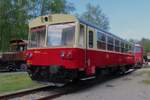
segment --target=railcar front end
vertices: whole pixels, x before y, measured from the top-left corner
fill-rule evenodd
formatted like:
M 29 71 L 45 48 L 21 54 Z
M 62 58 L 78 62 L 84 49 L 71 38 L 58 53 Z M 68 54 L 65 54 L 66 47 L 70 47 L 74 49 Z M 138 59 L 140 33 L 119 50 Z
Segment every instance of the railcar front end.
M 31 22 L 29 26 L 30 27 L 29 40 L 29 44 L 28 49 L 26 53 L 27 59 L 28 68 L 28 72 L 31 78 L 34 80 L 45 82 L 65 82 L 70 81 L 77 78 L 77 74 L 79 69 L 82 70 L 84 66 L 84 60 L 85 62 L 84 55 L 84 50 L 77 48 L 76 49 L 77 39 L 77 29 L 78 31 L 77 21 L 73 16 L 65 15 L 61 15 L 53 14 L 55 15 L 43 16 L 39 17 Z

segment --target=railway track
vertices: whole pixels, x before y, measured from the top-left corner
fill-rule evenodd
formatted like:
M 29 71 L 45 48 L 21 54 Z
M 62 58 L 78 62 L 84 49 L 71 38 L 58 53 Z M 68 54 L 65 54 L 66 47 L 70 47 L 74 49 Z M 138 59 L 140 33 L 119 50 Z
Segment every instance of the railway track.
M 42 87 L 37 88 L 33 89 L 30 89 L 17 92 L 8 94 L 0 95 L 0 100 L 34 100 L 32 99 L 37 100 L 45 100 L 49 99 L 47 100 L 52 99 L 58 97 L 66 93 L 62 91 L 59 91 L 57 90 L 58 88 L 54 86 L 44 86 Z

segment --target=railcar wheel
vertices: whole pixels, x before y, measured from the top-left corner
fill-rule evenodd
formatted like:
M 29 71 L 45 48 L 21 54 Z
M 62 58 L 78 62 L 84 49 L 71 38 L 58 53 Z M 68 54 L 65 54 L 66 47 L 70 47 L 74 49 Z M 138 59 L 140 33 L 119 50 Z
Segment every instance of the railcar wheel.
M 23 71 L 27 71 L 27 65 L 23 63 L 23 64 L 20 65 L 20 70 Z
M 135 67 L 133 68 L 138 69 L 142 68 L 142 65 L 139 61 L 135 66 Z
M 123 67 L 121 67 L 120 70 L 120 74 L 123 75 L 124 75 L 126 71 L 127 71 L 125 66 Z
M 15 71 L 16 71 L 16 66 L 13 64 L 9 64 L 6 66 L 6 70 L 10 71 L 8 72 Z

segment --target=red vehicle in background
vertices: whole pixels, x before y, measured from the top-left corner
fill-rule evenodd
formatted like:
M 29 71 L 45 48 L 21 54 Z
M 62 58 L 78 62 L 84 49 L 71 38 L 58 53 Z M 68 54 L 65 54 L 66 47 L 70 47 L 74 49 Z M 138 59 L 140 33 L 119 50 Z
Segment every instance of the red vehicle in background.
M 26 69 L 26 65 L 24 53 L 27 47 L 27 42 L 26 40 L 18 39 L 14 39 L 10 41 L 10 50 L 8 52 L 4 52 L 0 53 L 0 71 L 25 71 Z
M 135 44 L 134 47 L 133 54 L 134 52 L 134 59 L 135 67 L 137 68 L 141 68 L 143 64 L 143 47 L 140 45 L 139 44 Z
M 150 51 L 147 55 L 147 64 L 150 65 Z

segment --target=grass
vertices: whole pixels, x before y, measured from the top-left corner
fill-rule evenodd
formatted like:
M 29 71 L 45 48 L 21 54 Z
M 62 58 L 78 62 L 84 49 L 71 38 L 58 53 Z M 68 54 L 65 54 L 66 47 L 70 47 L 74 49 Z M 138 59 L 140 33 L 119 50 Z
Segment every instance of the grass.
M 12 92 L 23 89 L 32 88 L 40 86 L 42 86 L 41 84 L 34 82 L 31 80 L 27 73 L 23 72 L 20 72 L 16 73 L 0 73 L 0 94 L 8 92 Z
M 143 80 L 143 83 L 150 85 L 150 80 Z
M 144 77 L 144 80 L 142 80 L 143 83 L 149 85 L 150 85 L 150 70 L 148 69 L 147 71 L 146 69 L 142 71 L 138 74 Z

